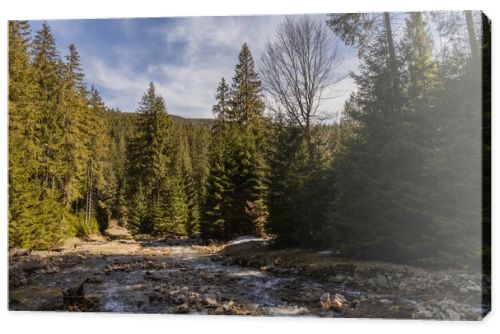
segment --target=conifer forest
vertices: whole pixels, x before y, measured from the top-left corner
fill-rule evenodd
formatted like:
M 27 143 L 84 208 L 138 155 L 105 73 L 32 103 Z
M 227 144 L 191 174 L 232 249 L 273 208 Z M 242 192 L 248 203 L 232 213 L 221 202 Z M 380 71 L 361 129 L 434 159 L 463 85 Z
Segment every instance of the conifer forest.
M 242 39 L 232 62 L 232 74 L 213 84 L 213 104 L 204 107 L 213 117 L 186 117 L 170 106 L 170 96 L 151 78 L 134 110 L 120 110 L 87 78 L 77 44 L 70 44 L 64 50 L 56 40 L 49 20 L 33 30 L 31 21 L 8 21 L 9 200 L 8 221 L 9 265 L 9 310 L 45 310 L 256 315 L 297 315 L 468 320 L 479 320 L 489 312 L 491 203 L 491 23 L 481 11 L 372 13 L 284 16 L 258 53 Z M 358 67 L 342 72 L 348 49 L 352 50 Z M 348 79 L 355 87 L 343 96 L 331 93 Z M 329 110 L 331 98 L 344 100 L 337 110 Z

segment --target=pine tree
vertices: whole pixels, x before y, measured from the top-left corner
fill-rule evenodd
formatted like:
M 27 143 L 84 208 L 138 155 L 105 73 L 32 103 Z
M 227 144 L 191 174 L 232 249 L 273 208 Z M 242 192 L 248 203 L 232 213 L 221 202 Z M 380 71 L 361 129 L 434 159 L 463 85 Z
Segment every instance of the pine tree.
M 69 50 L 69 54 L 65 57 L 66 61 L 62 66 L 62 70 L 60 92 L 60 96 L 58 106 L 58 111 L 60 118 L 62 138 L 62 161 L 63 165 L 62 186 L 64 194 L 64 204 L 69 210 L 73 203 L 83 196 L 81 186 L 85 181 L 85 173 L 89 154 L 87 144 L 92 131 L 96 129 L 96 125 L 91 125 L 88 116 L 89 113 L 87 103 L 83 71 L 81 70 L 80 58 L 75 45 L 70 45 Z
M 254 62 L 249 48 L 245 42 L 240 52 L 229 94 L 229 105 L 225 104 L 228 97 L 224 79 L 217 88 L 216 101 L 213 110 L 217 117 L 213 130 L 213 137 L 210 156 L 210 169 L 205 206 L 205 221 L 201 231 L 206 236 L 229 239 L 235 235 L 250 234 L 264 234 L 267 214 L 267 206 L 266 202 L 267 188 L 266 179 L 268 171 L 267 162 L 264 157 L 265 151 L 265 138 L 263 113 L 264 107 L 262 96 L 260 79 L 254 67 Z
M 217 102 L 212 108 L 212 111 L 215 117 L 223 122 L 229 117 L 230 113 L 230 89 L 225 80 L 223 76 L 218 86 L 215 97 Z
M 244 42 L 238 57 L 238 62 L 235 68 L 235 74 L 231 86 L 230 92 L 231 96 L 230 103 L 230 108 L 227 119 L 236 122 L 241 125 L 247 124 L 251 121 L 262 116 L 264 105 L 262 98 L 262 91 L 260 79 L 255 69 L 255 64 L 250 50 L 247 44 Z M 222 104 L 222 98 L 218 101 Z
M 85 223 L 89 224 L 93 211 L 98 209 L 101 213 L 99 223 L 101 230 L 105 230 L 108 224 L 109 210 L 105 202 L 111 195 L 107 191 L 110 181 L 106 179 L 109 164 L 107 160 L 109 153 L 106 116 L 106 108 L 98 91 L 92 86 L 88 98 L 88 105 L 87 116 L 86 122 L 82 124 L 86 132 L 87 136 L 85 144 L 88 151 L 87 155 L 85 185 L 86 185 L 85 196 L 85 208 L 86 214 Z
M 203 207 L 203 219 L 200 227 L 203 238 L 224 238 L 225 233 L 231 233 L 229 223 L 226 221 L 231 202 L 230 197 L 231 190 L 229 180 L 229 172 L 225 163 L 228 156 L 226 151 L 223 137 L 219 134 L 218 136 L 212 138 L 212 142 L 210 147 L 209 162 L 210 170 L 207 181 L 207 195 Z
M 63 170 L 61 155 L 63 153 L 62 148 L 61 141 L 63 137 L 58 106 L 60 99 L 60 90 L 61 82 L 59 70 L 60 68 L 60 58 L 50 28 L 45 22 L 35 36 L 31 49 L 33 61 L 33 67 L 34 71 L 33 75 L 36 85 L 35 90 L 36 102 L 36 107 L 40 113 L 40 117 L 37 121 L 36 138 L 36 143 L 42 150 L 39 157 L 40 173 L 39 178 L 44 188 L 50 189 L 53 193 L 60 182 L 62 168 Z
M 148 209 L 146 203 L 147 203 L 142 184 L 139 183 L 134 193 L 132 198 L 129 203 L 130 211 L 127 222 L 128 222 L 128 228 L 134 232 L 138 232 L 145 233 L 149 232 L 153 229 L 149 225 Z
M 37 115 L 32 96 L 34 88 L 34 83 L 32 79 L 32 68 L 30 64 L 29 50 L 30 36 L 30 27 L 28 21 L 9 21 L 9 28 L 9 148 L 9 246 L 27 246 L 31 237 L 33 212 L 29 208 L 36 200 L 37 184 L 30 181 L 37 169 L 37 160 L 33 158 L 39 154 L 39 147 L 35 146 L 34 137 Z
M 129 171 L 130 182 L 128 194 L 134 194 L 140 184 L 144 190 L 144 202 L 141 206 L 145 205 L 151 213 L 141 221 L 137 222 L 137 216 L 132 212 L 139 210 L 133 207 L 138 205 L 137 199 L 130 201 L 132 214 L 141 232 L 163 235 L 185 235 L 189 212 L 185 190 L 181 179 L 182 175 L 182 165 L 191 164 L 182 160 L 190 159 L 183 135 L 177 133 L 167 112 L 163 98 L 157 94 L 154 84 L 150 83 L 149 89 L 143 96 L 138 109 L 138 132 L 136 137 L 130 142 L 128 151 Z
M 384 59 L 387 52 L 384 39 L 366 49 L 362 60 L 361 73 L 354 77 L 359 89 L 344 108 L 347 113 L 346 121 L 354 123 L 354 132 L 344 140 L 341 151 L 334 160 L 335 184 L 335 198 L 330 213 L 332 243 L 347 256 L 384 259 L 394 261 L 427 261 L 435 257 L 443 250 L 435 233 L 439 225 L 432 213 L 433 203 L 429 200 L 433 187 L 431 160 L 437 145 L 436 109 L 437 69 L 432 57 L 432 41 L 420 13 L 413 13 L 407 18 L 399 62 L 404 66 L 400 84 L 402 94 L 397 101 L 400 106 L 397 112 L 387 107 L 394 98 L 391 92 L 391 68 Z

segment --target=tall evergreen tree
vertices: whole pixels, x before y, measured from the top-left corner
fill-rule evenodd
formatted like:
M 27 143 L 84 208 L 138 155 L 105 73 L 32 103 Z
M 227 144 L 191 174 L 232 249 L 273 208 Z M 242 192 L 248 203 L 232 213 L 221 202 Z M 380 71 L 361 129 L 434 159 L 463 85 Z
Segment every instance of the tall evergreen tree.
M 37 200 L 36 193 L 40 190 L 37 183 L 32 181 L 32 177 L 37 171 L 37 162 L 36 157 L 40 155 L 39 148 L 35 143 L 34 133 L 38 116 L 32 95 L 35 87 L 32 78 L 33 70 L 30 63 L 29 49 L 30 37 L 30 27 L 28 21 L 9 21 L 9 95 L 8 99 L 9 115 L 9 246 L 26 246 L 32 237 L 34 213 L 31 207 Z
M 226 108 L 227 94 L 227 89 L 223 79 L 219 85 L 216 96 L 217 102 L 213 109 L 218 118 L 213 130 L 213 138 L 210 156 L 210 172 L 208 182 L 206 203 L 205 226 L 201 229 L 207 235 L 219 238 L 230 238 L 235 235 L 250 234 L 264 234 L 267 214 L 267 177 L 268 169 L 265 155 L 264 106 L 260 79 L 254 67 L 254 62 L 248 44 L 244 43 L 240 52 L 229 94 L 230 100 Z
M 36 107 L 39 111 L 41 118 L 37 120 L 36 139 L 37 143 L 42 149 L 39 159 L 40 171 L 39 178 L 45 188 L 49 189 L 54 193 L 62 175 L 61 171 L 63 168 L 61 159 L 62 149 L 61 141 L 63 137 L 58 109 L 58 105 L 60 101 L 60 91 L 61 81 L 59 72 L 60 64 L 60 58 L 50 28 L 47 23 L 43 23 L 42 27 L 36 34 L 31 49 L 33 61 L 33 75 L 36 85 L 35 90 L 36 102 Z
M 99 223 L 101 229 L 107 228 L 109 213 L 105 202 L 111 195 L 107 190 L 111 181 L 107 178 L 109 166 L 107 159 L 109 152 L 109 148 L 107 130 L 106 108 L 98 91 L 92 86 L 90 92 L 88 99 L 89 110 L 86 112 L 89 114 L 87 123 L 82 123 L 86 126 L 87 136 L 86 142 L 88 153 L 87 155 L 85 185 L 86 184 L 85 197 L 86 221 L 87 225 L 90 220 L 93 210 L 101 211 Z
M 215 97 L 217 102 L 212 108 L 212 112 L 217 119 L 224 121 L 229 117 L 230 111 L 230 89 L 225 80 L 223 76 L 218 86 Z
M 180 148 L 176 145 L 175 134 L 171 119 L 167 113 L 165 103 L 162 97 L 156 93 L 155 85 L 151 82 L 148 89 L 143 96 L 139 105 L 138 132 L 135 138 L 130 143 L 128 153 L 130 185 L 129 194 L 133 195 L 139 186 L 143 187 L 145 204 L 141 202 L 140 206 L 146 205 L 150 214 L 137 223 L 141 232 L 160 234 L 185 235 L 188 213 L 185 190 L 182 184 L 181 177 Z M 130 201 L 132 212 L 141 211 L 133 206 L 138 206 L 137 198 L 133 197 Z M 181 153 L 185 155 L 185 150 Z
M 245 125 L 255 118 L 261 118 L 264 110 L 264 104 L 262 98 L 262 93 L 261 82 L 258 74 L 255 69 L 255 64 L 250 50 L 247 44 L 244 42 L 238 57 L 238 62 L 235 67 L 235 74 L 231 86 L 230 92 L 231 96 L 230 105 L 231 107 L 228 114 L 228 120 L 236 122 L 241 125 Z

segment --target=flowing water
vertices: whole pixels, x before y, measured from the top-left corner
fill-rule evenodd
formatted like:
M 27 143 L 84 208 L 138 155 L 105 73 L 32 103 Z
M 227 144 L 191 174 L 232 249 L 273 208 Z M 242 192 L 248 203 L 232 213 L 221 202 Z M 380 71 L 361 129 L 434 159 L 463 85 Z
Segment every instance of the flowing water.
M 10 270 L 9 309 L 14 310 L 81 310 L 105 312 L 220 314 L 233 314 L 279 316 L 310 316 L 333 317 L 343 316 L 366 317 L 411 317 L 415 311 L 423 306 L 424 302 L 420 297 L 370 291 L 295 274 L 285 273 L 279 274 L 237 265 L 225 265 L 220 255 L 209 248 L 193 245 L 187 241 L 179 242 L 151 240 L 139 241 L 121 237 L 116 240 L 102 240 L 81 242 L 61 252 L 40 252 L 29 256 L 11 257 Z M 351 312 L 341 312 L 332 308 L 322 306 L 320 301 L 326 294 L 340 294 L 347 299 L 346 304 Z M 84 293 L 76 303 L 83 304 L 75 308 L 62 295 L 73 295 L 67 291 L 75 291 L 82 286 Z M 264 246 L 267 242 L 253 238 L 239 238 L 228 244 L 235 245 L 247 242 L 257 242 Z

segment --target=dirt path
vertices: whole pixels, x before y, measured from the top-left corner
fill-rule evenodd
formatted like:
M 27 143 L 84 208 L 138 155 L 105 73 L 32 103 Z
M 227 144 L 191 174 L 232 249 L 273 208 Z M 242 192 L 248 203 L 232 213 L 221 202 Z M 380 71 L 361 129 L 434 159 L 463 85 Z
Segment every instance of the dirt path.
M 369 317 L 412 317 L 423 301 L 352 289 L 334 282 L 317 281 L 312 278 L 294 274 L 271 273 L 261 269 L 247 268 L 237 265 L 227 265 L 213 247 L 200 246 L 188 241 L 133 240 L 127 231 L 113 224 L 107 233 L 108 239 L 98 237 L 85 241 L 77 241 L 56 252 L 34 252 L 30 254 L 12 254 L 10 261 L 9 309 L 14 310 L 57 310 L 156 313 L 232 314 L 247 315 L 283 315 Z M 243 243 L 251 240 L 239 239 L 235 243 Z

